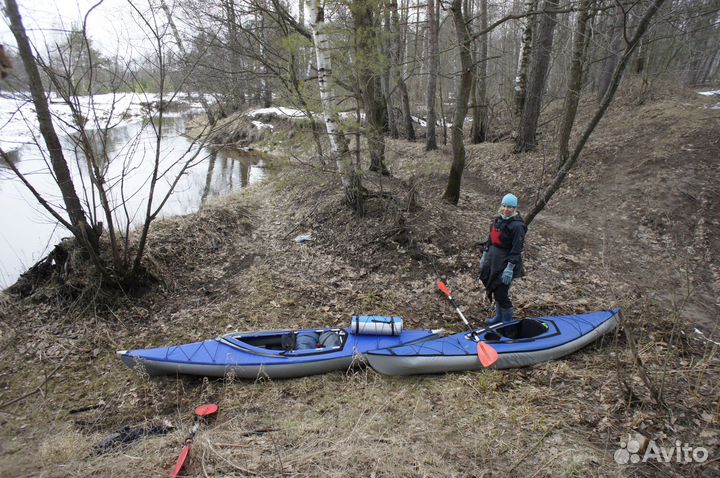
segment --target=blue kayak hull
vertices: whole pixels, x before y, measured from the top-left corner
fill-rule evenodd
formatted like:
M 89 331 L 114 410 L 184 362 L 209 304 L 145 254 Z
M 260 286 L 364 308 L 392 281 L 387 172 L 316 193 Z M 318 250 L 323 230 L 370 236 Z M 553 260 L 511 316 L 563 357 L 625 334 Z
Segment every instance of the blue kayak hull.
M 398 335 L 361 335 L 352 333 L 350 329 L 328 328 L 326 329 L 280 330 L 229 334 L 205 341 L 175 346 L 149 349 L 117 351 L 118 356 L 128 367 L 150 375 L 175 375 L 179 374 L 215 377 L 232 376 L 245 379 L 270 378 L 291 378 L 324 373 L 336 370 L 346 370 L 370 350 L 414 343 L 439 337 L 439 331 L 420 330 L 412 331 L 403 331 Z M 287 349 L 287 339 L 305 332 L 320 334 L 327 331 L 337 333 L 341 343 L 335 346 L 298 350 Z
M 479 338 L 494 348 L 498 353 L 498 360 L 492 369 L 505 369 L 528 366 L 560 358 L 576 351 L 617 327 L 619 308 L 611 310 L 579 315 L 547 317 L 521 320 L 477 330 Z M 392 375 L 432 374 L 484 369 L 477 356 L 477 344 L 468 331 L 415 344 L 409 344 L 371 351 L 366 354 L 370 366 L 380 373 Z

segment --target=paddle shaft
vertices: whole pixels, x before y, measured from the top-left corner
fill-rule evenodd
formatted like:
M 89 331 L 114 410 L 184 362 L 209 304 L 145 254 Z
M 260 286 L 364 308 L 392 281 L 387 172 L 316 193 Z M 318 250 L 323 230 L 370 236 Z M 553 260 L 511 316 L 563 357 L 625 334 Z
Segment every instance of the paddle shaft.
M 450 292 L 446 285 L 442 281 L 438 281 L 438 286 L 441 290 L 446 296 L 451 304 L 466 326 L 467 326 L 473 337 L 477 342 L 478 336 L 476 332 L 469 323 L 460 309 L 457 303 Z
M 474 338 L 478 337 L 476 332 L 469 323 L 460 309 L 458 305 L 452 296 L 448 296 L 448 298 L 457 313 L 468 328 Z
M 446 296 L 456 311 L 468 328 L 473 339 L 477 344 L 477 354 L 481 363 L 485 368 L 489 368 L 497 362 L 499 357 L 497 351 L 486 343 L 480 340 L 480 337 L 475 329 L 472 328 L 457 304 L 445 283 L 440 279 L 437 284 L 440 289 Z
M 185 441 L 185 445 L 179 456 L 175 467 L 170 476 L 174 478 L 178 477 L 188 461 L 190 454 L 190 449 L 196 435 L 204 419 L 216 414 L 218 409 L 217 405 L 211 404 L 196 408 L 195 413 L 195 421 L 190 433 Z

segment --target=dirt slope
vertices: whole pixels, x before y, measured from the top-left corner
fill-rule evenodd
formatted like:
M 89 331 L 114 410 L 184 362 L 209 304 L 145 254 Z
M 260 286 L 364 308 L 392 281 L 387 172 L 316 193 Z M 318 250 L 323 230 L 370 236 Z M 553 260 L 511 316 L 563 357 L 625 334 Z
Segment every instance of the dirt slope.
M 492 313 L 476 280 L 478 248 L 501 195 L 511 189 L 526 206 L 553 169 L 551 149 L 517 157 L 508 144 L 470 145 L 461 203 L 451 207 L 439 200 L 451 159 L 449 149 L 425 154 L 420 143 L 388 142 L 388 160 L 395 177 L 366 176 L 367 188 L 393 196 L 371 198 L 367 217 L 355 218 L 342 204 L 333 173 L 297 164 L 276 172 L 270 181 L 213 204 L 200 214 L 158 223 L 151 239 L 149 261 L 161 282 L 137 297 L 99 295 L 61 307 L 51 286 L 26 300 L 7 299 L 2 306 L 0 389 L 0 471 L 5 475 L 84 476 L 159 476 L 170 466 L 190 425 L 193 406 L 218 400 L 222 411 L 217 421 L 200 433 L 191 475 L 425 476 L 430 475 L 493 476 L 715 476 L 718 471 L 718 392 L 720 372 L 716 347 L 693 332 L 695 325 L 718 341 L 718 198 L 720 111 L 702 108 L 703 99 L 688 95 L 635 106 L 621 102 L 608 113 L 566 186 L 531 226 L 526 252 L 528 276 L 513 287 L 520 316 L 581 312 L 621 305 L 640 351 L 634 358 L 624 332 L 607 338 L 563 360 L 521 370 L 388 379 L 366 368 L 296 380 L 244 382 L 182 378 L 149 379 L 123 368 L 113 353 L 117 349 L 159 346 L 211 337 L 230 330 L 347 324 L 352 313 L 403 315 L 409 327 L 462 329 L 432 284 L 437 273 L 446 274 L 468 317 L 477 322 Z M 667 446 L 677 440 L 712 450 L 707 464 L 617 464 L 613 458 L 621 440 L 636 432 Z M 92 445 L 125 426 L 149 427 L 167 420 L 177 428 L 171 434 L 144 438 L 107 454 L 92 455 Z M 311 231 L 314 241 L 298 246 L 292 238 Z M 662 401 L 653 398 L 649 388 L 661 389 Z

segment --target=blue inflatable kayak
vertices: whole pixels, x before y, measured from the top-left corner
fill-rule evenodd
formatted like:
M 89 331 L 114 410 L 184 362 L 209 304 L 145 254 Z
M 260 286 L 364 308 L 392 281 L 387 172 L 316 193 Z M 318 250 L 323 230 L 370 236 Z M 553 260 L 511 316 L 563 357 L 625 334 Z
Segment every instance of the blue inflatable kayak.
M 440 337 L 441 331 L 420 330 L 403 331 L 401 318 L 353 316 L 352 327 L 315 329 L 261 331 L 229 334 L 205 341 L 176 346 L 138 350 L 118 351 L 118 355 L 128 367 L 141 369 L 150 375 L 168 375 L 183 374 L 218 377 L 232 375 L 236 377 L 253 379 L 261 377 L 286 378 L 305 376 L 349 368 L 355 359 L 370 350 L 397 346 Z
M 581 348 L 614 329 L 618 321 L 619 309 L 569 316 L 557 316 L 518 320 L 505 324 L 500 324 L 477 330 L 480 339 L 494 348 L 498 353 L 498 360 L 492 368 L 503 369 L 528 366 L 562 357 Z M 465 332 L 415 344 L 406 344 L 368 352 L 366 356 L 370 365 L 378 372 L 390 375 L 430 374 L 482 369 L 477 353 L 477 345 L 469 332 Z

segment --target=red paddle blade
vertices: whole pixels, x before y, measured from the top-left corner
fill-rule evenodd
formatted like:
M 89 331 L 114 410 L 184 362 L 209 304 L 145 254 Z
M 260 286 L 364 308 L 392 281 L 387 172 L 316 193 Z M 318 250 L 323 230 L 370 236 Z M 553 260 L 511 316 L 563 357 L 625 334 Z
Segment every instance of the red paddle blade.
M 444 282 L 440 280 L 438 280 L 437 284 L 440 290 L 448 297 L 452 296 L 451 295 L 449 290 Z
M 496 350 L 485 342 L 478 342 L 478 346 L 477 350 L 478 356 L 483 367 L 488 368 L 495 364 L 498 360 L 499 356 Z
M 175 478 L 179 476 L 187 461 L 189 456 L 190 445 L 185 445 L 178 459 L 177 463 L 170 476 L 173 478 Z
M 200 406 L 195 409 L 195 415 L 199 417 L 206 417 L 214 415 L 218 412 L 218 404 L 208 404 L 206 405 Z

